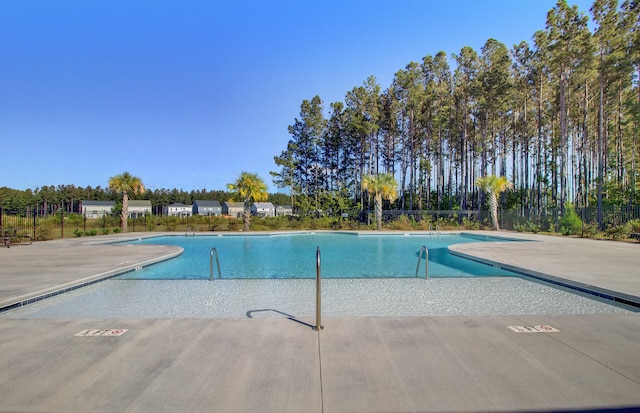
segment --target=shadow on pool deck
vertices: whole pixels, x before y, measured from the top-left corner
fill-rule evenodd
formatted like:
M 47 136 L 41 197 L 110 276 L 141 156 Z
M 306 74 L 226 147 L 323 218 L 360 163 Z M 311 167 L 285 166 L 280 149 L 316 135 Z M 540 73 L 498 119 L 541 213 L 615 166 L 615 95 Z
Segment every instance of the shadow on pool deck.
M 312 319 L 295 319 L 268 309 L 250 310 L 245 319 L 163 319 L 41 320 L 0 319 L 0 411 L 155 412 L 194 411 L 292 412 L 523 411 L 633 411 L 640 408 L 640 313 L 621 314 L 464 317 L 385 317 L 323 318 L 324 331 L 311 331 Z M 639 245 L 514 234 L 540 243 L 465 244 L 462 253 L 640 297 Z M 82 240 L 68 240 L 0 250 L 0 299 L 5 303 L 27 295 L 176 253 L 170 249 L 85 245 Z M 86 329 L 127 329 L 123 335 L 81 337 L 74 335 Z M 507 326 L 531 326 L 550 325 L 559 332 L 517 333 Z M 276 317 L 258 317 L 267 310 Z
M 272 309 L 261 309 L 257 310 L 251 310 L 246 312 L 247 318 L 255 318 L 256 313 L 260 314 L 260 313 L 264 314 L 264 313 L 280 315 L 285 317 L 289 320 L 293 321 L 311 329 L 314 329 L 318 326 L 305 322 L 298 318 L 294 316 L 278 310 Z

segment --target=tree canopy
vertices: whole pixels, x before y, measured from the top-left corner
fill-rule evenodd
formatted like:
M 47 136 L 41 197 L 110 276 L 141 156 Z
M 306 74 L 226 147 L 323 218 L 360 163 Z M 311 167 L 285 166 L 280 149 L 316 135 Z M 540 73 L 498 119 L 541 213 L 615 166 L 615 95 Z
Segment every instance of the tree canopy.
M 244 203 L 244 214 L 243 212 L 244 230 L 247 231 L 250 229 L 250 211 L 252 203 L 266 201 L 268 197 L 267 187 L 263 180 L 256 173 L 242 172 L 241 173 L 234 183 L 229 183 L 227 186 L 230 191 L 234 194 L 232 200 L 238 199 Z
M 136 194 L 143 193 L 145 189 L 141 179 L 138 177 L 132 175 L 128 172 L 124 172 L 124 173 L 110 177 L 108 184 L 110 189 L 115 192 L 122 194 L 121 224 L 122 232 L 127 232 L 127 223 L 129 215 L 128 212 L 128 208 L 129 194 Z
M 356 203 L 364 204 L 362 181 L 366 175 L 390 173 L 399 181 L 397 209 L 479 209 L 484 205 L 482 193 L 474 184 L 481 176 L 504 175 L 514 185 L 512 198 L 517 208 L 539 211 L 572 203 L 579 207 L 600 206 L 604 203 L 623 205 L 638 204 L 640 199 L 637 176 L 640 151 L 640 3 L 634 1 L 596 0 L 590 11 L 582 11 L 563 0 L 559 0 L 547 15 L 546 26 L 532 35 L 531 40 L 508 46 L 495 39 L 488 39 L 479 51 L 467 46 L 451 54 L 441 51 L 399 69 L 388 87 L 384 90 L 372 76 L 345 94 L 344 102 L 330 102 L 327 113 L 319 95 L 302 102 L 299 116 L 289 128 L 291 138 L 287 146 L 275 160 L 279 170 L 272 172 L 276 186 L 289 188 L 300 210 L 323 210 L 323 193 L 342 191 Z M 589 24 L 589 12 L 594 24 Z

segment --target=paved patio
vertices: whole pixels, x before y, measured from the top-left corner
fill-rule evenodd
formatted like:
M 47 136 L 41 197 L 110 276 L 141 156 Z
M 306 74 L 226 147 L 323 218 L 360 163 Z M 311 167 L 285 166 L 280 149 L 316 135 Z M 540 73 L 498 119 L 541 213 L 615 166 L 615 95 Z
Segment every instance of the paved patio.
M 0 412 L 210 412 L 437 412 L 490 411 L 630 411 L 640 408 L 640 313 L 621 314 L 466 317 L 383 317 L 323 318 L 324 331 L 316 332 L 309 327 L 315 320 L 293 320 L 282 317 L 248 319 L 141 319 L 33 320 L 0 318 Z M 609 291 L 640 302 L 640 244 L 501 233 L 538 242 L 456 245 L 454 252 Z M 180 253 L 176 247 L 110 245 L 89 245 L 94 239 L 73 239 L 0 249 L 0 307 L 67 286 L 87 282 Z M 508 326 L 550 325 L 558 332 L 516 333 Z M 76 336 L 80 331 L 127 329 L 121 336 Z M 121 234 L 110 239 L 123 239 L 128 235 Z

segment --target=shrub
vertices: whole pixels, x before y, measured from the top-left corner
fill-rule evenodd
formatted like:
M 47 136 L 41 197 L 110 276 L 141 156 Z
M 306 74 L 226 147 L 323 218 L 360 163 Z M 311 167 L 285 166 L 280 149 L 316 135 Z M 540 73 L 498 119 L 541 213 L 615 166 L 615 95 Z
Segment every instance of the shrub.
M 77 237 L 81 237 L 83 234 L 83 232 L 78 229 L 75 229 L 73 232 L 74 236 Z
M 215 231 L 228 231 L 229 229 L 229 221 L 228 219 L 225 219 L 221 220 L 217 220 L 212 223 L 213 227 L 212 229 Z
M 78 226 L 82 225 L 84 219 L 83 215 L 79 214 L 70 214 L 65 217 L 66 224 L 72 226 Z
M 607 227 L 606 234 L 607 236 L 615 240 L 626 238 L 628 238 L 631 232 L 631 226 L 627 225 L 618 225 L 620 226 L 616 226 L 608 228 Z
M 538 233 L 540 230 L 540 226 L 534 222 L 532 221 L 528 221 L 521 224 L 518 224 L 514 225 L 514 230 L 515 230 L 519 232 L 527 232 Z
M 156 217 L 152 215 L 147 215 L 146 217 L 145 226 L 147 231 L 153 231 L 158 224 L 156 221 Z
M 480 224 L 476 219 L 465 217 L 463 217 L 462 220 L 461 227 L 468 230 L 479 230 L 480 228 Z
M 540 226 L 534 222 L 532 221 L 530 221 L 526 223 L 526 230 L 536 234 L 540 231 Z
M 560 228 L 560 232 L 564 235 L 578 235 L 582 233 L 582 220 L 578 216 L 575 211 L 575 210 L 571 204 L 567 204 L 563 215 L 560 219 L 559 224 Z
M 630 232 L 639 233 L 640 233 L 640 219 L 636 219 L 628 222 Z
M 597 223 L 592 223 L 588 224 L 584 224 L 583 227 L 582 236 L 588 238 L 597 238 L 600 234 Z
M 434 228 L 438 228 L 438 230 L 446 230 L 457 229 L 459 226 L 457 220 L 457 216 L 453 216 L 455 217 L 449 218 L 439 217 L 433 226 Z
M 54 239 L 54 231 L 55 227 L 48 225 L 41 225 L 37 227 L 36 232 L 36 240 L 39 241 L 45 241 Z
M 110 229 L 108 228 L 102 228 L 101 231 L 102 235 L 108 235 L 110 233 Z
M 430 219 L 423 219 L 416 223 L 416 229 L 426 231 L 432 229 L 432 223 Z
M 228 222 L 228 226 L 230 231 L 238 231 L 243 228 L 243 224 L 242 219 L 229 219 Z
M 410 230 L 414 229 L 413 223 L 414 224 L 413 220 L 410 220 L 408 216 L 406 215 L 401 215 L 399 218 L 391 222 L 387 225 L 388 228 L 392 230 Z

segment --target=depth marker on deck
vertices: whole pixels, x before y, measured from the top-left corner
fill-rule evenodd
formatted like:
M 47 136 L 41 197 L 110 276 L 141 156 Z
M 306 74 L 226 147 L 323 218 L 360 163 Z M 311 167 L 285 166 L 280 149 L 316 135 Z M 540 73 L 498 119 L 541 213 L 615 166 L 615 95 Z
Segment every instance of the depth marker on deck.
M 507 326 L 508 328 L 517 333 L 544 333 L 559 332 L 559 330 L 547 325 L 540 325 L 536 326 Z
M 74 336 L 119 336 L 125 333 L 128 329 L 89 329 L 83 330 Z

